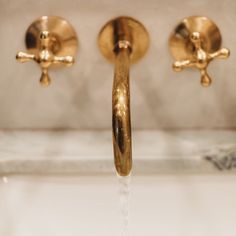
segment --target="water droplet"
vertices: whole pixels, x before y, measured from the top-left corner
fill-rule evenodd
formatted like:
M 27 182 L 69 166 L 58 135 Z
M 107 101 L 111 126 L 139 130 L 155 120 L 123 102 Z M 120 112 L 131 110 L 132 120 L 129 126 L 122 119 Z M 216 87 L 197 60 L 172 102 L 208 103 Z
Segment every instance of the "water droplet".
M 2 179 L 3 183 L 7 184 L 8 182 L 8 178 L 5 176 L 3 176 Z

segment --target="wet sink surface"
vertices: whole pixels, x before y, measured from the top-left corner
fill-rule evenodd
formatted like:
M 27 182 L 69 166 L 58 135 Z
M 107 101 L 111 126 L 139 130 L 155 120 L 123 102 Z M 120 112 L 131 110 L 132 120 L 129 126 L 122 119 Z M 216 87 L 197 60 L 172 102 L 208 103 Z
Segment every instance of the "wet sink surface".
M 122 235 L 124 210 L 127 204 L 122 204 L 120 200 L 122 189 L 116 176 L 109 175 L 107 176 L 34 176 L 12 176 L 1 178 L 0 187 L 0 235 L 12 236 L 79 236 L 77 235 L 89 236 Z M 186 235 L 191 236 L 205 235 L 210 236 L 235 235 L 235 229 L 236 207 L 235 203 L 236 195 L 236 176 L 186 176 L 159 176 L 132 176 L 130 184 L 129 211 L 128 226 L 130 235 L 140 236 L 149 235 L 182 236 Z

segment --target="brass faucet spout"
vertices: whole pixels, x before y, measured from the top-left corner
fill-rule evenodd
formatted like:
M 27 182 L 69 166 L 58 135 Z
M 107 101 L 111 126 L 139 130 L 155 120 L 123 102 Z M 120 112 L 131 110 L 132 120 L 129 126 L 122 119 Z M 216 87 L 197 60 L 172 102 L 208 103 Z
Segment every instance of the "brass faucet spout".
M 114 80 L 112 94 L 112 134 L 113 138 L 114 160 L 117 173 L 121 176 L 126 176 L 130 174 L 132 167 L 132 140 L 131 131 L 130 108 L 130 86 L 129 75 L 130 65 L 136 62 L 144 56 L 149 46 L 149 37 L 148 33 L 143 25 L 135 19 L 128 17 L 117 17 L 106 24 L 101 30 L 99 34 L 98 41 L 99 46 L 102 53 L 108 60 L 115 64 Z
M 130 49 L 128 41 L 120 42 L 118 43 L 120 44 L 116 50 L 117 51 L 115 61 L 115 70 L 113 86 L 112 99 L 112 119 L 113 135 L 113 139 L 114 157 L 116 170 L 119 175 L 124 176 L 129 175 L 132 167 L 131 129 L 130 114 L 130 99 L 129 78 L 130 56 Z

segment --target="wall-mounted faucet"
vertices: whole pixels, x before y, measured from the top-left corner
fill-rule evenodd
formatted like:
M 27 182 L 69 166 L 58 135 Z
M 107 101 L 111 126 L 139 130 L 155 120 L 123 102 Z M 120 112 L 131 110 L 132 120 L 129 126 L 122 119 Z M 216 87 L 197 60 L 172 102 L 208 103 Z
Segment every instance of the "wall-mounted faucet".
M 98 41 L 99 46 L 102 53 L 107 59 L 115 64 L 114 80 L 112 94 L 112 116 L 113 138 L 113 142 L 115 166 L 118 174 L 122 176 L 129 175 L 132 167 L 132 141 L 131 132 L 130 109 L 130 99 L 129 76 L 130 63 L 134 63 L 143 57 L 147 50 L 149 45 L 149 36 L 144 26 L 136 20 L 129 17 L 118 17 L 108 22 L 102 29 L 99 34 Z
M 212 80 L 211 79 L 207 72 L 207 68 L 210 62 L 215 58 L 220 58 L 224 59 L 229 57 L 230 51 L 225 48 L 221 48 L 221 34 L 218 28 L 215 23 L 210 20 L 206 17 L 198 16 L 192 16 L 185 19 L 176 26 L 170 38 L 170 48 L 174 58 L 177 60 L 173 65 L 173 69 L 176 71 L 181 71 L 185 68 L 189 67 L 193 67 L 199 69 L 201 74 L 201 84 L 205 87 L 209 86 Z
M 32 23 L 27 30 L 25 40 L 26 46 L 28 53 L 22 52 L 17 52 L 16 59 L 21 62 L 25 62 L 33 60 L 39 64 L 42 70 L 40 81 L 41 85 L 45 86 L 49 85 L 51 80 L 48 74 L 48 69 L 52 67 L 56 67 L 65 65 L 70 67 L 74 62 L 74 56 L 76 55 L 78 44 L 77 36 L 73 28 L 65 19 L 55 16 L 43 16 Z

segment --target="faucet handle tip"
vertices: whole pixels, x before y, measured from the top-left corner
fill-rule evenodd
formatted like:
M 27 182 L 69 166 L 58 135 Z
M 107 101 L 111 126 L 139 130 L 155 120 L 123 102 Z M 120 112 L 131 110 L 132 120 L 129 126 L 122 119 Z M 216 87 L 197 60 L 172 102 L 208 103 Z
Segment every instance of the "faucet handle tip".
M 42 70 L 42 73 L 40 79 L 40 83 L 42 87 L 47 87 L 51 84 L 51 80 L 49 76 L 48 71 L 49 70 L 46 69 Z
M 33 60 L 37 59 L 36 58 L 35 55 L 23 52 L 20 51 L 20 53 L 19 51 L 16 55 L 16 60 L 23 63 L 26 62 Z

